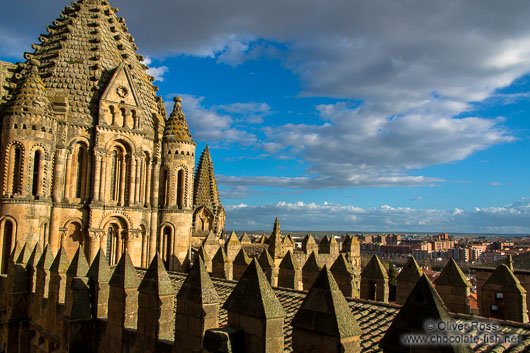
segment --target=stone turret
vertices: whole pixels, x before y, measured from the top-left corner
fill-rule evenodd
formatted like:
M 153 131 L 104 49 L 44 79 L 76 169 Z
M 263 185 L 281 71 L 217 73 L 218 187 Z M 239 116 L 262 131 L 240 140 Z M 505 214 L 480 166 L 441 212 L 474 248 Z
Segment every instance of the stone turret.
M 480 313 L 482 316 L 491 317 L 507 320 L 516 321 L 524 323 L 528 322 L 528 318 L 526 298 L 526 291 L 510 269 L 503 264 L 498 266 L 485 283 L 482 288 L 480 302 Z
M 204 235 L 211 231 L 217 234 L 221 234 L 224 229 L 226 216 L 223 206 L 221 205 L 216 183 L 213 165 L 207 144 L 201 155 L 195 175 L 194 193 L 193 200 L 195 210 L 193 215 L 194 231 L 194 235 Z
M 442 300 L 426 276 L 422 275 L 408 297 L 405 303 L 393 321 L 379 345 L 384 353 L 407 353 L 412 351 L 442 353 L 471 353 L 472 351 L 468 344 L 434 344 L 426 346 L 410 345 L 403 344 L 403 338 L 407 335 L 415 335 L 416 337 L 422 335 L 428 339 L 432 336 L 436 335 L 441 343 L 443 339 L 455 338 L 459 333 L 450 329 L 444 330 L 430 329 L 432 324 L 436 328 L 439 321 L 449 326 L 456 323 L 453 318 L 449 313 Z
M 160 174 L 159 199 L 159 206 L 162 210 L 161 224 L 168 224 L 162 228 L 160 242 L 166 250 L 161 252 L 161 256 L 169 269 L 176 270 L 175 257 L 182 262 L 190 246 L 191 228 L 193 213 L 193 175 L 195 160 L 195 149 L 196 145 L 192 138 L 181 104 L 182 100 L 180 97 L 174 97 L 174 108 L 165 126 L 162 148 L 162 164 Z M 174 243 L 174 253 L 170 245 Z
M 371 259 L 362 272 L 361 277 L 360 297 L 363 299 L 375 300 L 384 302 L 388 302 L 389 289 L 388 282 L 388 275 L 383 265 L 377 256 L 378 255 L 373 255 Z
M 411 256 L 407 261 L 399 274 L 396 279 L 397 280 L 396 291 L 396 304 L 404 304 L 410 293 L 423 273 L 420 268 L 415 259 Z
M 360 279 L 361 260 L 360 249 L 360 244 L 356 236 L 351 235 L 347 235 L 345 239 L 342 244 L 341 251 L 342 252 L 347 254 L 351 260 L 355 275 L 359 281 Z
M 470 314 L 470 309 L 469 300 L 471 284 L 466 278 L 464 274 L 456 262 L 451 258 L 446 265 L 439 276 L 435 279 L 434 283 L 437 291 L 450 312 Z
M 202 244 L 206 252 L 210 258 L 213 258 L 217 252 L 218 249 L 220 245 L 219 243 L 219 239 L 216 234 L 212 231 L 210 231 L 207 236 L 204 240 Z
M 360 342 L 361 329 L 330 271 L 324 266 L 315 281 L 292 321 L 293 333 L 293 352 L 334 352 L 338 353 L 345 352 L 361 352 Z
M 283 331 L 284 321 L 286 315 L 283 308 L 262 271 L 256 259 L 254 259 L 249 266 L 223 306 L 228 312 L 228 325 L 236 328 L 240 328 L 244 331 L 246 351 L 252 353 L 262 352 L 273 353 L 279 353 L 284 351 L 284 335 Z

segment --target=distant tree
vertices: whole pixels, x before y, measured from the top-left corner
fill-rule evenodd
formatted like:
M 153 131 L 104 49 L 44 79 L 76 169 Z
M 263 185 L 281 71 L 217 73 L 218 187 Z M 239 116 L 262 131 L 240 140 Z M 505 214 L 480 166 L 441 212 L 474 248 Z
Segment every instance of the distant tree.
M 396 299 L 396 294 L 397 276 L 395 268 L 392 262 L 388 261 L 386 264 L 388 276 L 389 276 L 389 301 L 395 301 Z

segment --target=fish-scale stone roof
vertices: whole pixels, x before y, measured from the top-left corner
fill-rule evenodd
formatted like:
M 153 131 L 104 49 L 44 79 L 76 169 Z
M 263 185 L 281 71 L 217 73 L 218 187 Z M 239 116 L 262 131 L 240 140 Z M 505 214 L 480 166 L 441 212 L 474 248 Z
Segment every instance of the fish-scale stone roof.
M 14 115 L 29 116 L 27 115 L 38 116 L 48 116 L 51 111 L 51 107 L 44 84 L 41 78 L 36 61 L 32 59 L 32 63 L 24 76 L 20 81 L 13 93 L 13 97 L 5 107 L 5 111 L 10 114 Z
M 59 18 L 47 27 L 47 34 L 42 34 L 39 38 L 41 44 L 33 44 L 34 53 L 25 53 L 26 60 L 36 59 L 43 83 L 49 94 L 64 97 L 68 103 L 69 119 L 89 125 L 95 124 L 98 113 L 99 99 L 110 81 L 117 67 L 122 63 L 127 67 L 133 82 L 139 106 L 145 110 L 144 125 L 153 127 L 153 116 L 156 116 L 160 123 L 164 124 L 165 111 L 161 110 L 160 98 L 156 94 L 157 88 L 151 83 L 154 79 L 146 73 L 147 66 L 141 63 L 143 58 L 135 53 L 137 48 L 123 18 L 117 17 L 117 9 L 111 7 L 107 0 L 79 0 L 64 8 Z
M 187 123 L 186 118 L 182 110 L 182 104 L 181 106 L 182 98 L 180 97 L 174 97 L 174 108 L 167 121 L 164 133 L 164 138 L 171 138 L 172 141 L 179 142 L 195 144 L 193 140 Z

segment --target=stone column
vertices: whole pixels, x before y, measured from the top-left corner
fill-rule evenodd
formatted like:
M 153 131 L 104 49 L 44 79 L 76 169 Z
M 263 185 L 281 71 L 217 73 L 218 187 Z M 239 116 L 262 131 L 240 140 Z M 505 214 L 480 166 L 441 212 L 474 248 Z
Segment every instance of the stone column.
M 64 194 L 64 188 L 65 184 L 64 181 L 65 163 L 65 159 L 66 149 L 57 149 L 55 155 L 54 177 L 53 190 L 52 196 L 54 202 L 58 202 L 62 201 Z
M 124 206 L 125 204 L 125 197 L 126 185 L 127 165 L 127 157 L 125 154 L 122 156 L 121 163 L 120 183 L 119 188 L 120 188 L 119 201 L 119 205 Z
M 142 159 L 139 157 L 137 157 L 136 174 L 135 192 L 134 203 L 137 204 L 140 202 L 140 193 L 141 179 Z
M 102 201 L 106 201 L 105 192 L 107 188 L 108 183 L 107 180 L 107 174 L 106 167 L 107 165 L 106 156 L 102 156 L 101 167 L 101 175 L 100 179 L 101 181 L 99 189 L 99 200 Z
M 72 154 L 68 150 L 66 157 L 66 170 L 65 175 L 66 179 L 64 185 L 64 198 L 68 203 L 71 197 L 71 176 L 72 172 L 71 159 Z
M 130 168 L 129 192 L 128 199 L 128 205 L 131 206 L 133 205 L 135 201 L 136 179 L 136 167 L 137 169 L 136 157 L 131 155 L 130 158 L 131 163 Z
M 92 196 L 94 201 L 99 201 L 100 199 L 100 190 L 101 170 L 101 161 L 102 157 L 100 154 L 96 154 L 96 156 L 94 178 L 93 194 Z
M 145 187 L 144 202 L 146 207 L 150 206 L 151 204 L 151 188 L 152 180 L 151 176 L 153 167 L 152 163 L 147 163 L 147 160 L 145 164 L 146 172 L 146 178 Z

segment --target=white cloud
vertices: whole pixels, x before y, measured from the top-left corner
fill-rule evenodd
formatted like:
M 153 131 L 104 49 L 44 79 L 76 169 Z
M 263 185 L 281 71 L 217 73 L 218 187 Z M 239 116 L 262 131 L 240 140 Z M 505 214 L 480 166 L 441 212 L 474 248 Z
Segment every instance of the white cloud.
M 220 143 L 229 144 L 238 143 L 244 145 L 250 145 L 256 143 L 257 139 L 255 135 L 248 132 L 235 126 L 233 118 L 229 115 L 219 113 L 215 107 L 209 108 L 203 106 L 202 102 L 205 98 L 186 94 L 180 94 L 183 100 L 182 106 L 194 138 L 198 141 L 205 141 L 211 143 Z M 169 113 L 173 108 L 173 102 L 166 102 L 166 108 Z
M 227 213 L 227 228 L 250 229 L 265 230 L 271 228 L 275 217 L 279 217 L 282 229 L 289 230 L 319 230 L 352 232 L 357 231 L 381 231 L 390 232 L 394 231 L 457 232 L 482 233 L 530 233 L 530 198 L 524 198 L 516 202 L 501 207 L 479 208 L 467 211 L 458 209 L 452 211 L 395 207 L 388 205 L 364 209 L 353 206 L 330 203 L 319 204 L 298 202 L 292 203 L 282 201 L 277 203 L 255 206 L 225 206 Z M 251 219 L 251 223 L 246 222 Z

